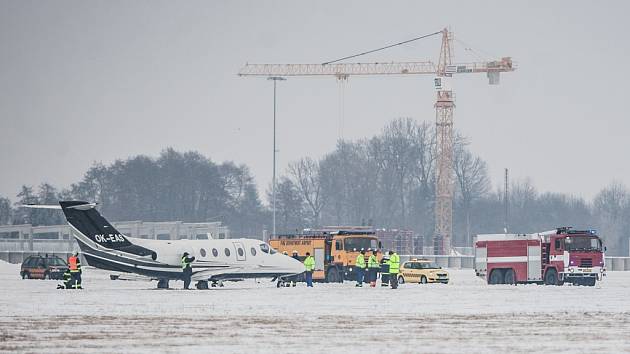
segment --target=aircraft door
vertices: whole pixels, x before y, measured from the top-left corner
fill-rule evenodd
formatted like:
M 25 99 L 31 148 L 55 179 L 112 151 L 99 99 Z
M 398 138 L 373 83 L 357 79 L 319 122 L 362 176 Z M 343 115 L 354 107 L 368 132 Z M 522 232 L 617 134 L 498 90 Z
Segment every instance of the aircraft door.
M 245 261 L 246 259 L 246 254 L 245 249 L 242 243 L 240 242 L 233 242 L 234 247 L 237 261 Z

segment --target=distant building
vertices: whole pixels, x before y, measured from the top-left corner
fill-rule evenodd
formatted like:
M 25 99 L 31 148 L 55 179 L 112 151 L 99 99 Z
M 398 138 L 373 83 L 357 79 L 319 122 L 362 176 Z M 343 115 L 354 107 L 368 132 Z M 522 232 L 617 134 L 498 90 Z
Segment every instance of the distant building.
M 48 252 L 70 252 L 77 247 L 71 234 L 72 230 L 68 225 L 36 226 L 26 224 L 22 225 L 12 225 L 0 226 L 0 251 L 25 251 Z M 147 239 L 169 240 L 188 239 L 192 240 L 211 239 L 223 239 L 230 238 L 229 228 L 217 222 L 185 223 L 180 221 L 162 222 L 122 221 L 124 222 L 112 222 L 116 229 L 126 236 Z

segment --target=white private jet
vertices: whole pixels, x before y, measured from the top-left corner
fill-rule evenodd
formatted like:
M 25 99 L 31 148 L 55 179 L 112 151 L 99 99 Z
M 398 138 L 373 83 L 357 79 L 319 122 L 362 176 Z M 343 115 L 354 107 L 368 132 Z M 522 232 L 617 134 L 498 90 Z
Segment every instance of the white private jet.
M 158 288 L 168 288 L 169 280 L 182 280 L 181 258 L 184 252 L 196 258 L 192 265 L 192 281 L 196 281 L 197 289 L 207 289 L 209 281 L 214 283 L 221 280 L 251 278 L 277 278 L 301 273 L 306 270 L 302 263 L 288 256 L 278 253 L 266 243 L 256 239 L 186 240 L 152 240 L 128 237 L 118 232 L 95 208 L 97 204 L 80 201 L 60 201 L 58 205 L 24 205 L 30 208 L 61 209 L 73 231 L 74 236 L 88 265 L 107 270 L 137 274 L 158 281 Z

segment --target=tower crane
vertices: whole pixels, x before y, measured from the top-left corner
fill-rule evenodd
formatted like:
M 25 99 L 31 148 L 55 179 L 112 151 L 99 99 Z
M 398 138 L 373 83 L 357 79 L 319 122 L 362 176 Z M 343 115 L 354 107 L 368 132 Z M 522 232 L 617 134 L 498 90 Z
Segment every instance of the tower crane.
M 516 70 L 511 57 L 503 57 L 497 60 L 465 63 L 453 63 L 453 33 L 446 28 L 443 30 L 400 43 L 321 64 L 246 64 L 237 75 L 248 77 L 331 76 L 344 80 L 351 76 L 414 75 L 435 75 L 434 82 L 437 93 L 435 106 L 436 114 L 436 157 L 437 155 L 435 182 L 435 236 L 442 238 L 442 253 L 446 254 L 451 252 L 453 185 L 453 112 L 455 105 L 455 98 L 448 81 L 452 76 L 463 74 L 486 73 L 490 85 L 500 84 L 500 73 Z M 439 34 L 442 35 L 441 47 L 438 61 L 399 62 L 367 63 L 338 63 L 340 61 Z

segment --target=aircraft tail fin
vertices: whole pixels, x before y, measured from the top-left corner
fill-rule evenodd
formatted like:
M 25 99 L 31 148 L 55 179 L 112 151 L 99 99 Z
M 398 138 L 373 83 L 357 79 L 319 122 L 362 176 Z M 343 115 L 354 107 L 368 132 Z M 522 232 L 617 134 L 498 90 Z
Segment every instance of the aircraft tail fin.
M 59 204 L 69 224 L 84 237 L 101 247 L 117 250 L 141 256 L 154 255 L 153 251 L 134 244 L 126 237 L 122 234 L 112 225 L 95 209 L 97 203 L 90 203 L 82 201 L 60 201 Z

